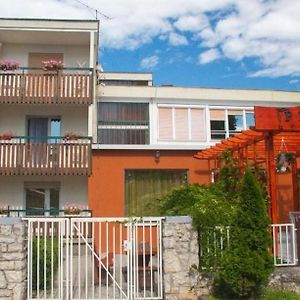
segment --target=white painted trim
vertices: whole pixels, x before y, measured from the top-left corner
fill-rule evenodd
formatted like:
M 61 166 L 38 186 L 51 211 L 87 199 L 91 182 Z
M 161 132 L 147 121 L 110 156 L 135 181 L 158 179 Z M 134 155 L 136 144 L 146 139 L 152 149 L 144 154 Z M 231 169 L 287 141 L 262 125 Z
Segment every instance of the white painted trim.
M 94 32 L 91 31 L 90 34 L 90 44 L 89 55 L 90 53 L 89 62 L 89 67 L 92 68 L 94 67 L 95 47 L 95 39 L 94 39 L 95 37 Z
M 205 105 L 200 105 L 186 104 L 188 105 L 182 104 L 159 104 L 158 102 L 157 106 L 159 107 L 176 108 L 205 108 Z
M 193 150 L 197 151 L 198 150 L 205 149 L 211 146 L 215 145 L 218 140 L 214 142 L 208 143 L 204 142 L 192 143 L 187 143 L 185 142 L 181 144 L 177 142 L 167 142 L 166 144 L 160 143 L 161 144 L 145 145 L 121 145 L 97 144 L 93 144 L 92 147 L 93 150 L 174 150 L 178 151 Z
M 117 129 L 124 130 L 122 129 L 131 130 L 137 130 L 135 129 L 148 130 L 149 128 L 149 126 L 147 125 L 98 125 L 98 129 Z
M 238 110 L 254 110 L 254 107 L 252 106 L 228 106 L 230 105 L 226 106 L 221 106 L 209 105 L 209 108 L 212 109 L 221 110 L 225 109 Z
M 205 106 L 205 110 L 206 126 L 206 142 L 210 142 L 211 140 L 211 135 L 210 118 L 210 114 L 209 105 L 207 105 Z
M 228 114 L 228 109 L 225 109 L 225 135 L 227 139 L 229 136 L 229 129 Z

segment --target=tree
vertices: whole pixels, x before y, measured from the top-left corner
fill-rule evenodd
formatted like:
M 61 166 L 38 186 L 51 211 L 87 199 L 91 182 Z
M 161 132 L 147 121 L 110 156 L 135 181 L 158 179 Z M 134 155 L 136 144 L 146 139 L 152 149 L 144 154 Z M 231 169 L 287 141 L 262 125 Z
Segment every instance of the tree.
M 235 216 L 230 229 L 230 246 L 224 253 L 221 263 L 216 282 L 216 290 L 223 298 L 236 299 L 245 299 L 259 295 L 262 289 L 267 283 L 273 268 L 272 258 L 268 250 L 271 245 L 271 238 L 268 230 L 269 226 L 269 220 L 266 208 L 266 200 L 263 196 L 261 188 L 250 170 L 246 170 L 242 182 L 240 194 Z

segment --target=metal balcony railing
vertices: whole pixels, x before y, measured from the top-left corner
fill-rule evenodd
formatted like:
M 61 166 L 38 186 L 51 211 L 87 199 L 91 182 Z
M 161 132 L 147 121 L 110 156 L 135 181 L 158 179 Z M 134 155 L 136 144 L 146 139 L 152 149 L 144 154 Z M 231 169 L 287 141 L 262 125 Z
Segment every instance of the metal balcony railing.
M 25 137 L 12 137 L 11 139 L 5 140 L 0 140 L 0 175 L 78 175 L 89 176 L 91 173 L 91 139 L 87 137 L 69 138 L 68 139 L 61 137 L 45 137 L 41 138 Z
M 0 71 L 0 103 L 15 104 L 83 104 L 87 105 L 92 103 L 93 97 L 93 69 L 87 68 L 65 68 L 61 70 L 53 71 L 46 71 L 41 68 L 27 68 L 23 67 L 14 71 Z

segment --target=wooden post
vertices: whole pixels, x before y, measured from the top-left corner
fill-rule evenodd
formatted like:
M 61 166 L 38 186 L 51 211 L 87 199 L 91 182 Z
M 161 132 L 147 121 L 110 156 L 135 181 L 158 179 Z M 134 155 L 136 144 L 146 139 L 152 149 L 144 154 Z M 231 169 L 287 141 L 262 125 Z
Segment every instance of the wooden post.
M 274 133 L 270 132 L 266 135 L 265 139 L 266 147 L 266 161 L 268 184 L 268 190 L 271 201 L 271 219 L 273 224 L 277 224 L 277 200 L 276 179 L 275 158 L 274 151 L 273 138 L 273 134 Z
M 297 165 L 297 161 L 296 157 L 291 166 L 292 174 L 292 179 L 293 197 L 294 211 L 299 211 L 299 201 L 298 196 L 299 198 L 298 189 L 298 182 Z

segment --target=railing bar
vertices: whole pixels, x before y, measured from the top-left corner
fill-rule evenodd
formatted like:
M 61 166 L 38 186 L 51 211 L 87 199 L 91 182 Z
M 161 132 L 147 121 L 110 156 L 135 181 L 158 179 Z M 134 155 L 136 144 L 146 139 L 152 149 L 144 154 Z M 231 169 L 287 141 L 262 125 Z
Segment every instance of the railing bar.
M 285 230 L 286 228 L 286 246 L 287 260 L 287 264 L 290 264 L 290 260 L 289 245 L 289 229 L 287 225 L 286 224 Z
M 79 233 L 81 233 L 81 221 L 77 221 L 78 229 L 78 260 L 78 292 L 78 299 L 80 299 L 81 295 L 81 235 Z
M 92 297 L 94 300 L 95 296 L 95 273 L 94 275 L 95 269 L 95 257 L 93 253 L 92 254 Z M 93 218 L 91 223 L 92 227 L 92 248 L 95 249 L 94 240 L 95 234 L 95 230 L 94 226 L 95 224 Z
M 46 253 L 47 245 L 46 241 L 47 237 L 46 232 L 47 234 L 47 222 L 44 222 L 44 260 L 43 258 L 44 264 L 44 299 L 46 299 L 46 292 L 47 288 L 46 283 L 46 276 L 47 272 L 46 267 L 47 269 L 46 264 L 46 255 L 47 257 Z
M 151 261 L 150 272 L 150 293 L 151 299 L 153 296 L 153 245 L 152 228 L 153 230 L 152 225 L 152 221 L 150 221 L 150 229 L 149 233 L 150 239 L 150 257 Z
M 109 229 L 108 222 L 106 222 L 106 297 L 108 300 L 108 267 L 109 269 L 108 264 L 108 254 L 109 250 L 108 246 L 109 240 Z
M 113 278 L 116 278 L 116 267 L 115 269 L 116 262 L 115 264 L 116 260 L 116 233 L 115 222 L 111 225 L 113 225 L 113 232 L 112 230 L 113 238 Z M 115 300 L 116 294 L 116 282 L 114 279 L 113 284 L 113 297 Z
M 86 245 L 85 246 L 85 297 L 87 300 L 88 296 L 88 258 L 87 260 L 88 254 L 88 249 Z M 86 225 L 84 226 L 85 228 L 85 239 L 87 242 L 88 238 L 88 227 L 89 223 L 87 222 L 86 222 L 82 225 Z
M 146 255 L 145 250 L 146 252 L 145 243 L 145 224 L 143 221 L 142 228 L 142 236 L 143 242 L 142 246 L 143 252 L 143 289 L 144 299 L 146 296 Z M 139 252 L 139 249 L 138 250 Z
M 281 226 L 277 227 L 279 228 L 279 235 L 280 251 L 280 255 L 281 265 L 283 262 L 283 250 L 282 235 L 282 228 Z
M 39 252 L 40 248 L 40 223 L 41 222 L 37 221 L 37 251 L 36 249 L 37 253 L 37 298 L 40 298 L 40 293 L 39 288 L 40 280 L 39 276 L 40 266 L 39 262 L 40 260 L 40 250 Z

